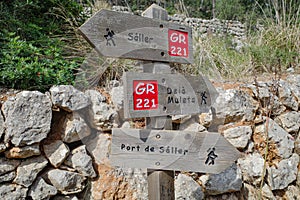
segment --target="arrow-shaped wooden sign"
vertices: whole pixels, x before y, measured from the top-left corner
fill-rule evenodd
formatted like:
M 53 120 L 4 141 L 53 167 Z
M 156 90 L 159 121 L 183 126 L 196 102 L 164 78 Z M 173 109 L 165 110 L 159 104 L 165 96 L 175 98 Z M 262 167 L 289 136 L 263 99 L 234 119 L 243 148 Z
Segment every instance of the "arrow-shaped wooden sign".
M 128 129 L 113 129 L 113 130 L 110 160 L 112 165 L 127 168 L 144 168 L 169 170 L 188 171 L 210 173 L 220 173 L 230 166 L 240 157 L 240 153 L 221 135 L 219 133 L 207 132 L 176 131 L 164 130 Z
M 127 58 L 134 59 L 160 61 L 180 63 L 193 63 L 192 40 L 192 31 L 190 27 L 158 20 L 125 13 L 121 13 L 104 9 L 98 12 L 82 25 L 79 29 L 88 42 L 101 54 L 108 57 Z
M 217 91 L 208 79 L 202 76 L 184 76 L 180 74 L 160 74 L 138 73 L 129 72 L 124 74 L 123 80 L 124 84 L 124 108 L 125 118 L 149 117 L 160 116 L 186 114 L 198 114 L 204 112 L 208 112 L 210 108 L 215 101 L 218 95 Z

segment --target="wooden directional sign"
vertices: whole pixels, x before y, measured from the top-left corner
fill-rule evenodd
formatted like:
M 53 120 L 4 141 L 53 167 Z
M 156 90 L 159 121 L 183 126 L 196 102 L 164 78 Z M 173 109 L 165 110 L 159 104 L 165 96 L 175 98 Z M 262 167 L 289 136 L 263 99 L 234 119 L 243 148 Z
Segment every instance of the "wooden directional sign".
M 124 73 L 123 82 L 124 80 L 124 104 L 125 118 L 150 117 L 183 114 L 195 114 L 205 112 L 207 112 L 215 101 L 218 94 L 217 92 L 209 80 L 201 76 L 184 76 L 180 74 L 160 74 L 138 73 L 132 73 Z
M 111 148 L 111 164 L 114 166 L 118 166 L 126 168 L 144 168 L 170 170 L 187 171 L 211 173 L 219 173 L 223 171 L 231 165 L 240 157 L 240 153 L 221 135 L 217 133 L 208 132 L 204 133 L 185 131 L 155 130 L 140 129 L 113 129 L 113 136 Z
M 158 20 L 125 13 L 121 13 L 107 10 L 101 10 L 93 16 L 85 23 L 79 29 L 86 39 L 98 52 L 104 56 L 113 57 L 160 61 L 180 63 L 193 63 L 192 38 L 192 31 L 190 27 Z

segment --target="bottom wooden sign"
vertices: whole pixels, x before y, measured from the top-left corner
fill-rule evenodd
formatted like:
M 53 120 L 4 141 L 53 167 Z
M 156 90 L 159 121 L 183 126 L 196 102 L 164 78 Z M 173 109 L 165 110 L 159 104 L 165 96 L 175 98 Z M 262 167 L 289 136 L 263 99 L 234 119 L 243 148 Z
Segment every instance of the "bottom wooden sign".
M 125 168 L 144 168 L 169 170 L 188 171 L 210 173 L 220 173 L 233 164 L 233 162 L 239 158 L 240 154 L 223 136 L 218 133 L 210 132 L 200 132 L 182 131 L 160 130 L 134 129 L 113 129 L 112 143 L 111 148 L 111 155 L 110 157 L 112 166 L 117 166 Z

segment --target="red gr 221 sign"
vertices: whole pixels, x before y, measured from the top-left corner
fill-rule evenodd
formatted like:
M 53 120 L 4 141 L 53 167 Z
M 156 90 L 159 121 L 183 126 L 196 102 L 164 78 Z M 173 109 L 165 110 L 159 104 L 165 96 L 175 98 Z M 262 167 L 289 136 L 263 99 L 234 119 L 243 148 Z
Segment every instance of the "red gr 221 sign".
M 188 52 L 189 47 L 188 38 L 188 34 L 189 33 L 176 30 L 169 29 L 168 32 L 168 36 L 169 50 L 168 52 L 170 56 L 188 57 L 189 55 L 189 50 Z
M 134 110 L 150 110 L 157 109 L 158 107 L 158 85 L 157 81 L 153 80 L 134 80 L 133 83 L 133 98 Z

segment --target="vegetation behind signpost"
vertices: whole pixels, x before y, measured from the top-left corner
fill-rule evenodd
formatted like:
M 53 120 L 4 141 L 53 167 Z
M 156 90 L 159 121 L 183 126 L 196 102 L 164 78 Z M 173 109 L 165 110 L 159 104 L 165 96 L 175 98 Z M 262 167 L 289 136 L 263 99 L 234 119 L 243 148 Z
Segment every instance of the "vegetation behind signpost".
M 127 6 L 134 12 L 142 10 L 151 5 L 153 1 L 135 0 L 86 1 L 30 0 L 26 1 L 16 0 L 0 1 L 0 85 L 12 88 L 36 90 L 45 90 L 55 84 L 73 84 L 76 74 L 88 52 L 92 51 L 89 46 L 77 32 L 79 26 L 89 18 L 97 10 L 115 5 Z M 191 17 L 197 17 L 210 20 L 215 12 L 215 18 L 238 20 L 246 24 L 248 32 L 247 38 L 243 40 L 243 49 L 240 53 L 234 49 L 231 36 L 199 38 L 195 37 L 194 65 L 188 65 L 184 68 L 187 73 L 198 74 L 202 73 L 207 74 L 213 69 L 213 73 L 217 73 L 224 78 L 232 79 L 241 78 L 241 74 L 250 75 L 266 72 L 283 71 L 289 68 L 299 70 L 300 61 L 299 57 L 300 47 L 300 2 L 295 0 L 269 0 L 265 1 L 261 0 L 252 1 L 244 0 L 227 1 L 223 0 L 203 0 L 199 1 L 183 0 L 160 0 L 153 3 L 160 3 L 171 14 L 179 13 Z M 118 61 L 108 67 L 107 73 L 120 74 Z M 122 60 L 123 71 L 127 67 Z M 257 27 L 264 27 L 258 31 Z M 212 5 L 215 1 L 214 11 Z

